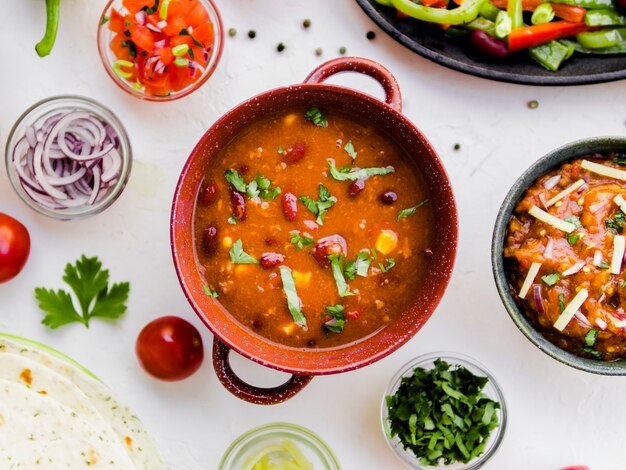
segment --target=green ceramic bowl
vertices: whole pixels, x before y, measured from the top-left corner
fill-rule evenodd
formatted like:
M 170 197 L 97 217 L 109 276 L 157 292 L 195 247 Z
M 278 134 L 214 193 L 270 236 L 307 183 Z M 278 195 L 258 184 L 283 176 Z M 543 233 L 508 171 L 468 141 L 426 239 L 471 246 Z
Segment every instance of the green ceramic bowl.
M 545 353 L 557 360 L 572 367 L 588 372 L 604 375 L 626 375 L 626 360 L 620 360 L 608 362 L 583 358 L 561 349 L 547 340 L 539 331 L 535 329 L 511 294 L 510 287 L 504 268 L 503 251 L 508 223 L 517 203 L 522 197 L 527 188 L 538 178 L 549 171 L 574 158 L 585 155 L 598 153 L 603 154 L 616 151 L 626 152 L 626 137 L 594 137 L 573 142 L 556 149 L 538 160 L 520 176 L 507 195 L 499 211 L 494 230 L 491 251 L 493 273 L 499 294 L 505 307 L 516 326 L 532 343 Z

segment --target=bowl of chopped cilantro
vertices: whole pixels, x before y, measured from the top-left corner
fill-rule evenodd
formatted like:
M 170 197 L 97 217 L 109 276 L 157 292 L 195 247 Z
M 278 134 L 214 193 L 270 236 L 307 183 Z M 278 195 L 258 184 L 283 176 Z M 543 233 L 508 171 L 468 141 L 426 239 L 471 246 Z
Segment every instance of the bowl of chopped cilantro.
M 388 443 L 396 455 L 410 468 L 423 469 L 475 470 L 483 466 L 495 453 L 504 437 L 507 419 L 506 405 L 501 390 L 491 374 L 481 365 L 474 360 L 462 354 L 450 352 L 436 352 L 421 356 L 407 363 L 395 374 L 385 392 L 382 403 L 382 427 Z

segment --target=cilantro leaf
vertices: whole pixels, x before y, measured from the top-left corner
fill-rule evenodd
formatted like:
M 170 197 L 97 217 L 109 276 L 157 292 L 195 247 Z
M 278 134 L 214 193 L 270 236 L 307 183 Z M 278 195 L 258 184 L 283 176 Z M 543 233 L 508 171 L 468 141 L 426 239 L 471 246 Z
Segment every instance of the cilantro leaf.
M 144 7 L 141 9 L 145 9 L 147 15 L 150 15 L 154 13 L 158 10 L 159 6 L 159 0 L 155 0 L 155 2 L 154 6 L 149 8 L 148 7 Z
M 357 155 L 357 153 L 353 144 L 351 141 L 348 141 L 344 147 L 344 149 L 353 160 L 356 159 Z
M 105 15 L 103 15 L 100 22 L 100 25 L 103 25 L 109 22 L 110 18 L 109 16 Z
M 228 218 L 227 221 L 229 224 L 234 225 L 237 223 L 237 218 L 234 216 L 232 216 Z
M 321 315 L 327 315 L 332 317 L 330 320 L 324 323 L 324 329 L 330 332 L 337 333 L 341 333 L 343 330 L 346 322 L 344 312 L 343 314 L 344 308 L 341 304 L 337 304 L 332 306 L 325 306 L 325 312 Z
M 316 107 L 312 107 L 307 110 L 304 116 L 306 120 L 307 120 L 319 127 L 327 127 L 328 125 L 327 119 L 325 115 Z
M 563 293 L 559 293 L 558 296 L 559 303 L 559 307 L 561 314 L 565 309 L 565 300 L 564 295 Z
M 386 167 L 377 167 L 356 169 L 356 168 L 349 169 L 349 171 L 345 171 L 337 169 L 333 160 L 329 159 L 327 161 L 332 178 L 338 181 L 355 181 L 359 179 L 365 179 L 371 176 L 389 174 L 395 172 L 394 168 L 390 166 Z
M 386 258 L 386 262 L 389 264 L 386 266 L 382 264 L 384 263 L 378 263 L 380 268 L 382 272 L 387 272 L 395 266 L 396 264 L 395 260 L 392 258 Z
M 626 155 L 618 155 L 613 159 L 613 163 L 615 163 L 621 165 L 626 165 Z
M 598 333 L 598 329 L 592 328 L 585 334 L 584 339 L 586 346 L 591 347 L 595 346 L 596 341 Z
M 206 295 L 211 298 L 217 298 L 219 297 L 219 293 L 216 291 L 212 290 L 209 286 L 205 285 L 203 285 L 203 290 Z
M 622 211 L 618 211 L 618 212 L 614 214 L 613 219 L 609 218 L 605 220 L 605 226 L 616 233 L 623 233 L 623 227 L 625 220 L 625 215 Z
M 570 216 L 564 219 L 565 221 L 575 225 L 577 229 L 578 229 L 582 228 L 582 224 L 579 218 L 575 216 Z
M 318 225 L 322 225 L 327 211 L 337 202 L 337 198 L 333 196 L 323 184 L 319 184 L 319 198 L 317 201 L 307 196 L 301 196 L 298 198 L 310 212 L 317 216 L 316 222 Z
M 300 233 L 296 232 L 294 232 L 291 237 L 290 241 L 291 243 L 296 245 L 296 249 L 300 250 L 307 246 L 314 244 L 314 240 L 313 238 L 300 235 Z
M 569 234 L 567 237 L 568 243 L 572 246 L 574 246 L 576 243 L 581 237 L 581 235 L 579 234 Z
M 35 297 L 41 310 L 46 314 L 42 322 L 46 326 L 53 329 L 72 322 L 79 322 L 88 327 L 90 319 L 94 317 L 117 319 L 125 313 L 127 308 L 125 304 L 128 298 L 130 288 L 127 282 L 114 284 L 109 287 L 109 271 L 102 269 L 102 264 L 97 257 L 89 258 L 83 255 L 74 265 L 68 263 L 65 268 L 64 281 L 71 289 L 80 309 L 80 314 L 77 310 L 71 294 L 61 289 L 55 291 L 51 289 L 35 288 Z
M 226 181 L 234 187 L 238 191 L 243 193 L 247 193 L 247 185 L 242 177 L 237 170 L 231 169 L 225 170 L 225 177 Z
M 230 184 L 238 191 L 246 195 L 251 199 L 257 198 L 259 197 L 265 201 L 273 200 L 277 195 L 281 193 L 281 188 L 277 187 L 270 189 L 271 185 L 271 181 L 259 173 L 250 183 L 247 183 L 241 174 L 237 170 L 231 169 L 225 170 L 225 179 Z
M 415 206 L 398 211 L 397 220 L 398 221 L 403 218 L 408 217 L 415 214 L 418 208 L 419 208 L 429 202 L 429 201 L 430 200 L 426 199 L 415 205 Z
M 283 286 L 283 290 L 287 298 L 288 308 L 295 323 L 304 328 L 307 324 L 306 318 L 301 309 L 301 301 L 297 293 L 294 279 L 290 268 L 283 266 L 279 268 Z
M 230 260 L 234 264 L 259 264 L 259 261 L 247 253 L 243 249 L 243 244 L 241 239 L 238 239 L 232 246 L 229 251 Z
M 372 260 L 373 262 L 373 257 L 371 256 L 369 251 L 365 250 L 358 253 L 355 260 L 351 260 L 346 262 L 344 268 L 344 276 L 350 280 L 354 280 L 356 275 L 363 277 L 367 277 Z
M 344 255 L 329 255 L 328 258 L 331 262 L 331 267 L 333 275 L 337 288 L 340 297 L 343 297 L 355 295 L 354 293 L 350 292 L 350 289 L 345 279 L 344 274 L 343 263 Z
M 557 283 L 560 278 L 560 273 L 553 273 L 551 274 L 542 276 L 541 279 L 549 286 L 553 286 Z

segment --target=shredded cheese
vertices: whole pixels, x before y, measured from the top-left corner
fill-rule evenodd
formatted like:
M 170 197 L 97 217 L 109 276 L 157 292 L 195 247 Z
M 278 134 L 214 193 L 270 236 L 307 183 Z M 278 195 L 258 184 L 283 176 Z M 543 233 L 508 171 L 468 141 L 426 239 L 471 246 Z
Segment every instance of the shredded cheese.
M 624 181 L 626 181 L 626 171 L 610 167 L 596 163 L 587 160 L 583 160 L 581 166 L 582 168 L 594 173 Z
M 549 200 L 545 204 L 546 208 L 549 207 L 581 187 L 586 183 L 583 179 L 580 179 L 565 189 Z
M 619 274 L 621 270 L 622 263 L 626 249 L 626 238 L 622 235 L 615 235 L 613 242 L 613 254 L 610 269 L 611 274 Z
M 618 194 L 613 200 L 620 208 L 622 212 L 626 213 L 626 200 L 623 198 L 621 194 Z
M 588 297 L 588 292 L 586 288 L 582 288 L 565 308 L 553 326 L 558 330 L 562 332 L 567 325 L 573 317 L 583 304 Z
M 567 233 L 570 233 L 576 230 L 576 227 L 573 223 L 567 222 L 554 216 L 543 210 L 534 205 L 533 205 L 529 211 L 530 215 L 547 224 L 554 226 L 554 227 Z
M 542 264 L 543 263 L 533 262 L 530 268 L 522 286 L 519 293 L 520 298 L 524 299 L 531 287 L 533 282 L 537 275 Z

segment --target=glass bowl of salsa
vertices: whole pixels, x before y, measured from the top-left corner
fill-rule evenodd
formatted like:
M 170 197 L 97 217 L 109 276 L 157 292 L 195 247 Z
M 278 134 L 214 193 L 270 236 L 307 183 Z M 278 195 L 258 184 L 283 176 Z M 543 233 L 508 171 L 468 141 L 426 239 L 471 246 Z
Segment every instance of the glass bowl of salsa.
M 384 393 L 381 407 L 382 429 L 387 442 L 394 453 L 407 467 L 422 470 L 434 470 L 444 468 L 450 470 L 477 470 L 494 456 L 504 437 L 507 421 L 507 409 L 502 391 L 492 375 L 481 364 L 465 355 L 455 352 L 433 352 L 418 357 L 405 364 L 393 377 Z M 427 413 L 421 405 L 425 404 L 429 400 L 427 407 L 431 407 Z M 415 408 L 421 409 L 422 413 L 411 415 Z M 416 443 L 409 442 L 411 435 L 415 436 Z M 403 416 L 405 410 L 409 415 Z
M 150 101 L 172 101 L 188 95 L 202 86 L 214 72 L 221 57 L 224 39 L 223 26 L 219 12 L 212 0 L 173 0 L 160 2 L 156 0 L 109 0 L 100 18 L 97 37 L 99 53 L 106 72 L 121 89 L 138 98 Z
M 308 463 L 311 468 L 322 470 L 337 470 L 341 468 L 336 456 L 323 439 L 308 429 L 294 424 L 280 422 L 263 425 L 252 429 L 237 438 L 226 451 L 219 465 L 218 470 L 238 470 L 244 468 L 254 468 L 265 463 L 300 465 L 283 468 L 306 468 Z

